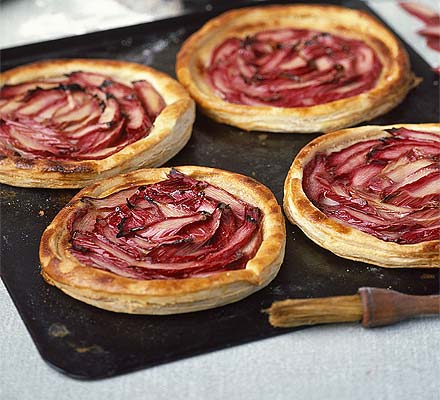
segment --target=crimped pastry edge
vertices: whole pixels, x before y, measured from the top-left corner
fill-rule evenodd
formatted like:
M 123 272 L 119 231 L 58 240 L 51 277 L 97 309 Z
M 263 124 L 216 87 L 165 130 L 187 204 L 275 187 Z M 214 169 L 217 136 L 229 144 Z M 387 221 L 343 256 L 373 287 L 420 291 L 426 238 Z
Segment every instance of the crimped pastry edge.
M 367 12 L 337 6 L 323 5 L 298 5 L 276 6 L 252 7 L 229 11 L 208 21 L 205 25 L 186 40 L 177 56 L 176 71 L 178 79 L 187 89 L 205 114 L 219 122 L 235 126 L 245 130 L 294 133 L 326 132 L 354 125 L 386 113 L 403 101 L 410 89 L 418 85 L 421 81 L 411 72 L 408 56 L 404 48 L 391 32 Z M 230 103 L 219 98 L 202 76 L 201 70 L 207 61 L 213 48 L 228 37 L 235 36 L 243 37 L 250 33 L 272 28 L 290 26 L 322 30 L 363 40 L 373 47 L 383 64 L 382 73 L 375 87 L 368 91 L 358 95 L 310 107 L 298 107 L 286 108 L 266 106 L 257 107 Z
M 183 166 L 175 169 L 196 179 L 201 179 L 225 189 L 240 198 L 260 208 L 263 212 L 263 240 L 256 254 L 247 264 L 245 269 L 216 273 L 205 277 L 197 278 L 158 280 L 138 280 L 119 276 L 113 273 L 82 265 L 68 250 L 68 240 L 67 221 L 72 212 L 77 209 L 82 196 L 104 197 L 116 190 L 155 182 L 165 179 L 170 168 L 148 169 L 140 170 L 106 179 L 80 191 L 54 219 L 43 234 L 40 245 L 40 259 L 42 267 L 42 275 L 47 282 L 59 288 L 69 295 L 94 306 L 112 311 L 136 314 L 170 314 L 183 313 L 211 308 L 237 301 L 266 286 L 276 275 L 284 258 L 285 240 L 285 224 L 281 209 L 270 190 L 250 177 L 209 167 Z
M 8 157 L 0 160 L 0 182 L 13 186 L 26 187 L 61 188 L 81 188 L 90 184 L 97 180 L 143 167 L 156 167 L 161 165 L 178 153 L 185 145 L 190 138 L 195 117 L 195 105 L 186 90 L 176 81 L 167 75 L 152 68 L 139 64 L 121 61 L 98 59 L 59 59 L 38 62 L 17 67 L 0 74 L 0 84 L 15 84 L 39 78 L 46 78 L 80 70 L 108 75 L 121 82 L 128 84 L 133 80 L 146 79 L 162 96 L 166 104 L 165 108 L 156 119 L 148 136 L 131 144 L 114 154 L 100 160 L 68 161 L 52 161 L 45 159 L 27 160 L 21 157 Z
M 284 184 L 284 198 L 283 205 L 286 216 L 291 223 L 295 224 L 315 243 L 341 257 L 389 268 L 424 268 L 435 267 L 440 268 L 440 240 L 428 241 L 415 244 L 402 245 L 392 242 L 387 242 L 344 224 L 333 218 L 329 217 L 313 205 L 303 190 L 302 186 L 303 168 L 314 156 L 318 152 L 331 152 L 339 150 L 357 142 L 389 135 L 384 129 L 404 127 L 410 129 L 427 131 L 440 134 L 440 123 L 428 123 L 426 124 L 396 124 L 384 126 L 366 126 L 336 131 L 319 137 L 312 141 L 301 150 L 294 160 L 290 168 Z

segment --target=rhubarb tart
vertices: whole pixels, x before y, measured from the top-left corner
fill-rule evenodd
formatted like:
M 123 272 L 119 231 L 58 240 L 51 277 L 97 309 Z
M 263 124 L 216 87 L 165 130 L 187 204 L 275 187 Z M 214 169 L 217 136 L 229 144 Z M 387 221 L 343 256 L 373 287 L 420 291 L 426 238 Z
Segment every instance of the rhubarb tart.
M 284 195 L 284 209 L 290 221 L 300 227 L 307 236 L 321 246 L 340 256 L 385 267 L 440 267 L 440 124 L 406 124 L 387 126 L 367 126 L 333 132 L 315 139 L 302 149 L 292 164 L 285 182 Z
M 178 79 L 189 91 L 203 111 L 217 121 L 239 127 L 246 130 L 305 133 L 327 131 L 353 125 L 385 113 L 402 101 L 408 92 L 418 81 L 411 72 L 408 57 L 402 46 L 389 30 L 367 13 L 342 7 L 319 5 L 290 5 L 247 8 L 227 12 L 211 20 L 185 42 L 178 55 L 176 69 Z
M 284 257 L 285 237 L 284 218 L 275 197 L 266 187 L 252 179 L 235 173 L 204 167 L 185 166 L 174 169 L 145 169 L 109 178 L 82 190 L 70 202 L 55 218 L 43 234 L 40 246 L 40 257 L 44 279 L 74 298 L 101 308 L 117 312 L 140 314 L 174 314 L 207 309 L 237 301 L 266 286 L 276 275 Z
M 189 140 L 195 115 L 193 102 L 184 88 L 176 81 L 164 74 L 146 66 L 121 61 L 73 59 L 45 61 L 19 67 L 0 74 L 0 182 L 15 186 L 29 187 L 70 188 L 84 187 L 96 180 L 144 166 L 160 166 L 176 154 Z

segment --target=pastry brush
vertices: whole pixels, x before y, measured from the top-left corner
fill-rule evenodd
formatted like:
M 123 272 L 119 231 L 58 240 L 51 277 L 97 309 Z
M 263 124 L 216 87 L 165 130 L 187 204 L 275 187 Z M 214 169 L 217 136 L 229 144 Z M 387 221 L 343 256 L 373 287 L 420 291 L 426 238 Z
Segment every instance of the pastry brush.
M 361 287 L 356 295 L 306 299 L 290 299 L 282 301 L 274 302 L 270 308 L 264 311 L 269 314 L 269 322 L 276 327 L 290 327 L 329 323 L 352 322 L 361 322 L 364 327 L 368 328 L 393 324 L 415 316 L 440 314 L 440 295 L 421 296 L 409 295 L 392 290 L 369 287 Z

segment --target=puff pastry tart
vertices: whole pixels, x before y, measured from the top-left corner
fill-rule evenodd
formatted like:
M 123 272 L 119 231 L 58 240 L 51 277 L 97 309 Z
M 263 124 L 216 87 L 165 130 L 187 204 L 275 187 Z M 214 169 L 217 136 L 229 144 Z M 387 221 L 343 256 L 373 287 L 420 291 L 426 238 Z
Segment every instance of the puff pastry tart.
M 146 166 L 159 166 L 175 155 L 189 140 L 195 115 L 193 102 L 184 88 L 177 82 L 166 75 L 146 66 L 120 61 L 74 59 L 45 61 L 19 67 L 0 74 L 0 182 L 15 186 L 30 187 L 69 188 L 83 187 L 98 179 Z
M 179 81 L 185 86 L 204 112 L 216 120 L 248 130 L 259 130 L 275 132 L 298 132 L 303 133 L 325 131 L 350 126 L 385 113 L 403 100 L 407 93 L 418 81 L 411 72 L 407 54 L 396 38 L 374 18 L 364 12 L 335 6 L 313 5 L 293 5 L 248 8 L 227 12 L 211 20 L 185 42 L 178 55 L 176 68 Z
M 340 256 L 385 267 L 440 267 L 440 124 L 407 124 L 388 126 L 367 126 L 333 132 L 316 139 L 303 148 L 293 162 L 285 182 L 284 209 L 290 221 L 298 225 L 306 235 L 318 244 Z
M 284 257 L 285 235 L 284 218 L 275 197 L 266 187 L 250 178 L 234 173 L 211 168 L 186 166 L 175 169 L 145 169 L 107 179 L 82 190 L 72 200 L 56 217 L 43 234 L 40 247 L 42 274 L 46 281 L 58 287 L 70 296 L 103 309 L 119 312 L 141 314 L 166 314 L 181 313 L 211 308 L 237 301 L 266 286 L 276 275 Z

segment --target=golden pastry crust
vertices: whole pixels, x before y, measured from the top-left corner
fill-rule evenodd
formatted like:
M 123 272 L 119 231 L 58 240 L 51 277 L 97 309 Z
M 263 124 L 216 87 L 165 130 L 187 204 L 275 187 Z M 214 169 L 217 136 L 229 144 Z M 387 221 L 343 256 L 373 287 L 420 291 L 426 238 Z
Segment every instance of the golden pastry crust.
M 0 86 L 7 84 L 18 84 L 26 81 L 57 76 L 79 70 L 107 75 L 122 83 L 129 84 L 133 81 L 144 79 L 148 81 L 164 99 L 166 106 L 156 118 L 148 136 L 130 144 L 121 150 L 103 159 L 98 160 L 70 161 L 56 161 L 44 159 L 37 159 L 29 160 L 22 157 L 8 157 L 0 160 L 0 182 L 15 186 L 28 187 L 63 188 L 80 188 L 92 183 L 97 180 L 143 167 L 153 167 L 160 166 L 179 152 L 189 140 L 195 116 L 195 110 L 194 103 L 184 88 L 176 81 L 165 74 L 146 66 L 122 61 L 87 59 L 68 59 L 43 61 L 15 68 L 0 74 Z
M 365 12 L 336 6 L 314 5 L 293 5 L 289 6 L 278 6 L 256 7 L 229 11 L 211 20 L 185 42 L 178 55 L 176 69 L 178 79 L 185 86 L 204 112 L 216 121 L 232 125 L 247 130 L 295 133 L 325 132 L 357 124 L 388 112 L 403 100 L 410 89 L 419 84 L 419 79 L 412 74 L 407 54 L 403 47 L 393 34 L 374 18 Z M 261 31 L 288 27 L 318 30 L 353 39 L 362 40 L 373 49 L 383 65 L 382 71 L 376 84 L 372 89 L 358 95 L 314 106 L 285 108 L 268 106 L 250 106 L 230 103 L 217 96 L 203 75 L 205 69 L 209 64 L 212 50 L 227 38 L 234 37 L 244 38 Z
M 337 131 L 322 136 L 312 141 L 301 150 L 292 164 L 285 181 L 284 190 L 284 210 L 290 222 L 297 225 L 305 234 L 317 244 L 341 257 L 391 268 L 413 268 L 440 267 L 440 240 L 427 241 L 416 244 L 399 244 L 392 242 L 387 242 L 344 224 L 333 218 L 329 217 L 314 206 L 305 193 L 302 184 L 304 166 L 319 152 L 327 153 L 339 150 L 357 142 L 387 136 L 385 129 L 404 127 L 409 129 L 418 130 L 440 134 L 440 124 L 400 124 L 385 126 L 367 126 Z
M 285 225 L 281 209 L 272 193 L 263 185 L 248 177 L 234 173 L 212 168 L 191 166 L 184 166 L 175 169 L 189 176 L 226 189 L 230 193 L 250 204 L 259 207 L 263 214 L 262 229 L 262 242 L 254 257 L 248 261 L 245 269 L 214 273 L 205 277 L 178 279 L 137 280 L 120 276 L 113 273 L 82 265 L 69 251 L 69 234 L 67 225 L 70 215 L 84 205 L 80 200 L 83 196 L 104 197 L 118 190 L 163 181 L 170 169 L 166 168 L 141 170 L 107 179 L 82 190 L 61 211 L 45 231 L 42 237 L 40 247 L 40 256 L 43 277 L 49 283 L 56 286 L 72 297 L 101 308 L 118 312 L 138 314 L 171 314 L 188 312 L 212 308 L 237 301 L 266 286 L 276 275 L 284 258 L 285 236 Z

